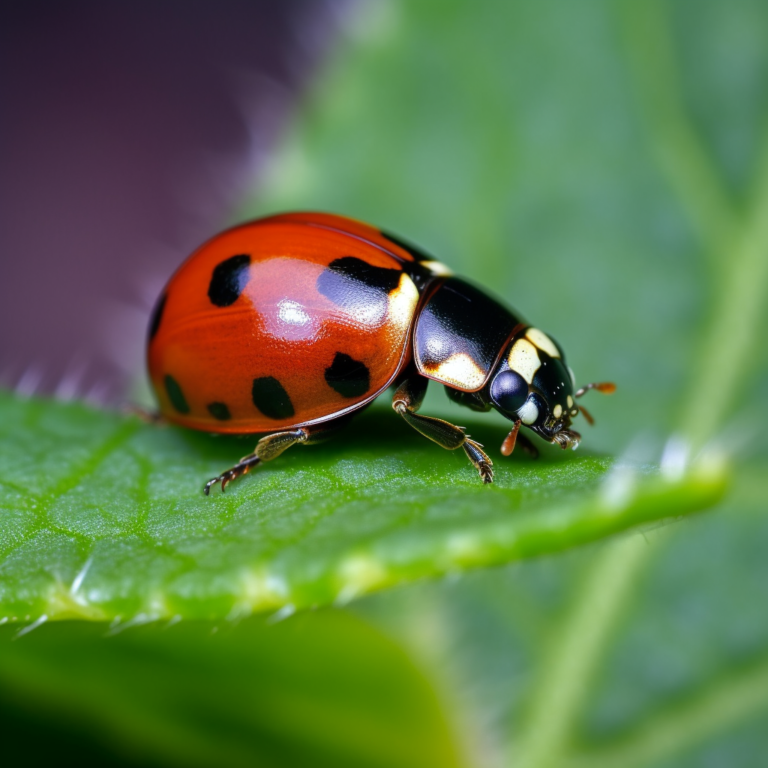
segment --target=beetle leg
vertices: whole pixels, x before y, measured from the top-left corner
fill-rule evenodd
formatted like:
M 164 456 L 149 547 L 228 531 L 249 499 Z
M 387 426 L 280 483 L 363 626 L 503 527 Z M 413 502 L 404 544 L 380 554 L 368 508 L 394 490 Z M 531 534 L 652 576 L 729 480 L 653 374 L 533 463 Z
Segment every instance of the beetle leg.
M 309 445 L 323 442 L 333 436 L 336 431 L 345 425 L 351 417 L 344 417 L 313 427 L 308 427 L 275 433 L 264 437 L 259 440 L 253 453 L 244 457 L 233 467 L 220 475 L 209 480 L 204 487 L 204 493 L 208 495 L 212 487 L 219 483 L 223 492 L 228 484 L 233 480 L 248 473 L 251 469 L 261 463 L 273 460 L 294 445 L 299 444 Z
M 505 456 L 511 455 L 515 448 L 518 443 L 526 453 L 533 458 L 538 458 L 539 452 L 537 448 L 527 436 L 519 433 L 519 429 L 522 422 L 518 419 L 514 424 L 514 426 L 503 442 L 501 448 L 501 453 Z
M 301 428 L 295 430 L 280 432 L 264 437 L 259 440 L 253 453 L 244 457 L 230 469 L 220 475 L 209 480 L 204 487 L 204 493 L 208 495 L 212 487 L 219 483 L 223 492 L 228 484 L 233 480 L 247 473 L 254 467 L 263 462 L 269 461 L 277 457 L 290 447 L 298 443 L 306 443 L 309 439 L 309 430 Z
M 206 483 L 203 489 L 205 495 L 209 495 L 210 489 L 219 482 L 223 493 L 228 483 L 240 476 L 245 474 L 253 467 L 259 464 L 262 461 L 255 453 L 242 459 L 233 467 L 220 475 L 213 478 Z
M 456 426 L 438 418 L 423 416 L 416 413 L 422 404 L 429 380 L 420 376 L 414 376 L 405 380 L 398 388 L 393 396 L 392 407 L 412 428 L 447 450 L 455 450 L 461 447 L 478 472 L 484 483 L 491 483 L 493 479 L 492 461 L 484 452 L 481 445 L 467 436 L 462 427 Z
M 520 418 L 514 424 L 513 428 L 506 437 L 502 443 L 501 450 L 502 455 L 507 456 L 511 455 L 515 448 L 521 423 Z
M 153 411 L 138 405 L 130 404 L 125 406 L 120 410 L 127 415 L 134 416 L 138 418 L 146 424 L 159 425 L 166 426 L 168 423 L 164 416 L 158 411 Z

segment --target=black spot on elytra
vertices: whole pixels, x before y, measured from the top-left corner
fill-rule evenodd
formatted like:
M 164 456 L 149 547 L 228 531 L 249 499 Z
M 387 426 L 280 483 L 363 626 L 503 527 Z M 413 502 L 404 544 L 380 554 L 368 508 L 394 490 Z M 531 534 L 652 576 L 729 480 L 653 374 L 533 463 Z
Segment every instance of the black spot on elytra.
M 316 287 L 320 293 L 351 314 L 363 314 L 372 322 L 380 322 L 386 316 L 388 296 L 398 285 L 402 275 L 402 270 L 373 266 L 356 257 L 347 256 L 335 260 L 318 276 Z
M 188 404 L 181 388 L 177 381 L 171 375 L 166 375 L 164 379 L 164 383 L 167 394 L 172 405 L 179 413 L 186 414 L 190 412 L 190 408 Z
M 214 268 L 208 291 L 209 298 L 213 304 L 219 307 L 226 307 L 231 305 L 237 300 L 248 281 L 249 277 L 250 255 L 237 255 L 223 261 Z
M 252 387 L 252 399 L 254 404 L 260 412 L 269 418 L 282 420 L 294 416 L 294 409 L 290 397 L 278 380 L 273 377 L 263 377 L 254 379 Z
M 154 338 L 158 331 L 163 314 L 167 298 L 167 294 L 164 292 L 160 297 L 151 313 L 149 328 L 149 341 Z
M 231 419 L 231 414 L 227 405 L 222 402 L 212 402 L 207 405 L 207 408 L 210 414 L 217 420 L 224 421 Z
M 325 370 L 325 379 L 331 388 L 344 397 L 352 398 L 364 395 L 370 389 L 370 372 L 364 363 L 355 360 L 347 354 L 336 352 L 332 365 Z

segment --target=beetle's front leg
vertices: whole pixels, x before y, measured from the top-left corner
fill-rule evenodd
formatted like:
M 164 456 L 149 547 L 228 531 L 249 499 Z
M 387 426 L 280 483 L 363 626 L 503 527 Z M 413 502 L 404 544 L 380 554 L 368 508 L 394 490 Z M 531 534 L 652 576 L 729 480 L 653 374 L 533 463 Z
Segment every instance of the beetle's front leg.
M 423 401 L 428 385 L 428 379 L 418 375 L 413 375 L 405 380 L 398 388 L 393 396 L 392 407 L 412 428 L 447 450 L 455 450 L 461 447 L 478 472 L 484 483 L 491 483 L 493 479 L 492 461 L 484 452 L 481 445 L 467 436 L 462 428 L 440 419 L 419 415 L 417 412 Z

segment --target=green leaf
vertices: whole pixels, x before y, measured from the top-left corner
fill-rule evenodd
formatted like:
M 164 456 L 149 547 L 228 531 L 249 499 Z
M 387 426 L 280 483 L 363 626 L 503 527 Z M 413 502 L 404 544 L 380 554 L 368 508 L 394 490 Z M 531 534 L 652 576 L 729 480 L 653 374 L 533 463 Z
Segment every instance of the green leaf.
M 3 722 L 4 761 L 32 764 L 227 766 L 332 766 L 340 768 L 454 768 L 459 765 L 455 742 L 434 691 L 400 648 L 357 618 L 339 611 L 308 613 L 271 626 L 259 618 L 219 627 L 193 622 L 109 632 L 105 625 L 89 622 L 64 622 L 46 626 L 13 641 L 16 628 L 0 627 L 0 716 Z
M 485 487 L 463 455 L 443 451 L 411 430 L 389 409 L 367 411 L 334 443 L 292 451 L 220 493 L 204 497 L 201 484 L 248 450 L 246 441 L 142 424 L 138 419 L 67 404 L 2 395 L 0 401 L 0 482 L 5 490 L 0 506 L 5 523 L 0 541 L 0 616 L 16 621 L 78 617 L 140 621 L 178 616 L 204 618 L 235 617 L 259 610 L 293 609 L 342 602 L 376 589 L 461 570 L 555 552 L 632 527 L 699 510 L 716 502 L 725 488 L 724 467 L 704 468 L 680 476 L 646 468 L 635 470 L 589 454 L 549 455 L 538 462 L 524 458 L 497 462 L 497 481 Z M 474 435 L 490 444 L 500 444 L 507 430 L 468 421 Z

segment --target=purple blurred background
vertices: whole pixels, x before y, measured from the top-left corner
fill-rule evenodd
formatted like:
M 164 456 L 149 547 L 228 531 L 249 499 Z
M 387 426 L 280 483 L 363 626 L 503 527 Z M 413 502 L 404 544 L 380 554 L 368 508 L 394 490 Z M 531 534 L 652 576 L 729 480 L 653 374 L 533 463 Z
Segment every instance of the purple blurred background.
M 62 397 L 89 393 L 96 400 L 121 398 L 131 376 L 141 373 L 146 318 L 154 298 L 172 271 L 193 248 L 225 224 L 246 185 L 253 185 L 268 150 L 274 146 L 300 95 L 317 72 L 339 26 L 345 4 L 339 0 L 287 1 L 224 0 L 216 3 L 166 0 L 162 3 L 44 2 L 4 2 L 0 8 L 0 313 L 0 384 L 27 391 L 57 391 Z

